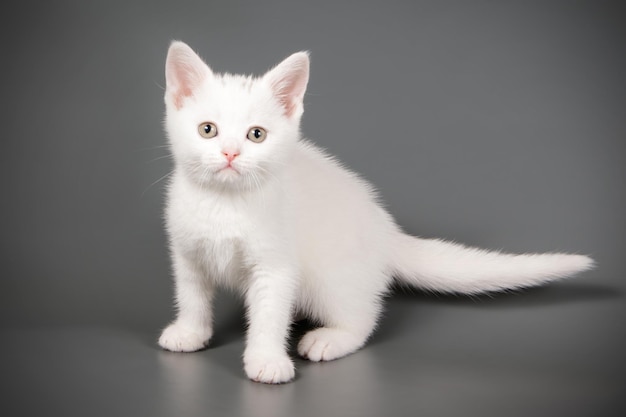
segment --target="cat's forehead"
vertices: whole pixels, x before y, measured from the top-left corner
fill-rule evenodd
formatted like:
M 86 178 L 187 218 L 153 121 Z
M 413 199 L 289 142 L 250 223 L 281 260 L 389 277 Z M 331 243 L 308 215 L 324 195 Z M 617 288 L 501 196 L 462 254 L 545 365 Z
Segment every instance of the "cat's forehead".
M 240 89 L 244 91 L 250 92 L 254 86 L 258 83 L 259 79 L 253 76 L 249 75 L 236 74 L 226 73 L 216 74 L 215 79 L 225 88 Z
M 250 118 L 257 119 L 265 119 L 267 111 L 272 109 L 270 89 L 263 82 L 262 78 L 243 75 L 224 73 L 226 74 L 215 74 L 204 86 L 198 98 L 198 110 L 202 113 L 202 117 L 208 117 L 217 118 L 222 121 L 236 123 L 247 123 Z
M 216 75 L 209 86 L 213 94 L 223 99 L 225 98 L 243 100 L 249 100 L 254 98 L 262 93 L 262 88 L 260 88 L 262 83 L 261 79 L 252 76 L 226 73 Z

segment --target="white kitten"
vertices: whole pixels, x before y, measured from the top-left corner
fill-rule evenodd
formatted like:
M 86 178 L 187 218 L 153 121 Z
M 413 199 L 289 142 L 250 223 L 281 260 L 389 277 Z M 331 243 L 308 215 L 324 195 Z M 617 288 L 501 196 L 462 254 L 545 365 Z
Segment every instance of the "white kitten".
M 168 192 L 167 222 L 176 286 L 177 319 L 163 331 L 158 343 L 167 350 L 189 352 L 205 348 L 212 335 L 212 299 L 216 286 L 228 286 L 241 292 L 245 298 L 249 322 L 244 360 L 246 374 L 253 380 L 268 383 L 285 383 L 294 377 L 294 365 L 287 353 L 286 341 L 293 314 L 302 314 L 323 326 L 306 334 L 298 344 L 298 354 L 313 361 L 332 360 L 347 355 L 362 347 L 374 329 L 380 315 L 382 298 L 393 280 L 428 290 L 472 294 L 536 285 L 591 268 L 593 261 L 587 256 L 559 254 L 510 255 L 480 250 L 437 240 L 426 240 L 404 234 L 379 203 L 370 185 L 300 136 L 299 127 L 310 63 L 306 52 L 295 53 L 260 78 L 215 74 L 186 44 L 174 41 L 169 50 L 166 66 L 166 125 L 176 166 Z

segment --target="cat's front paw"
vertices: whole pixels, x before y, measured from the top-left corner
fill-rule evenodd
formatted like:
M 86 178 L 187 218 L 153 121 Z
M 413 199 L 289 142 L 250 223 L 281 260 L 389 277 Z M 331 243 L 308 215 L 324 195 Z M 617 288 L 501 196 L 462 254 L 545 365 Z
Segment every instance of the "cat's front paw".
M 192 352 L 200 350 L 207 346 L 211 337 L 212 333 L 209 329 L 203 329 L 191 330 L 177 323 L 173 323 L 164 329 L 157 343 L 164 349 L 175 352 Z
M 256 352 L 246 352 L 244 355 L 244 368 L 247 375 L 252 381 L 270 384 L 278 384 L 288 382 L 294 378 L 295 374 L 294 364 L 287 354 L 272 354 Z

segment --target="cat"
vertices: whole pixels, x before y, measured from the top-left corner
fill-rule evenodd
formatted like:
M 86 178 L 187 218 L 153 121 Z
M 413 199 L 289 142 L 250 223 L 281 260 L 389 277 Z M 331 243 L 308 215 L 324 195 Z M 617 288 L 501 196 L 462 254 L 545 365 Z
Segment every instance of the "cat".
M 186 43 L 172 42 L 166 60 L 165 125 L 175 166 L 167 191 L 166 221 L 175 281 L 176 319 L 163 330 L 158 342 L 166 351 L 191 352 L 206 348 L 212 336 L 212 302 L 216 287 L 228 287 L 243 294 L 249 323 L 243 360 L 245 373 L 253 381 L 277 384 L 294 379 L 294 365 L 287 352 L 288 329 L 297 313 L 321 326 L 305 334 L 297 345 L 298 354 L 312 361 L 328 361 L 348 355 L 363 346 L 375 328 L 381 313 L 383 297 L 393 282 L 437 292 L 475 294 L 534 286 L 592 268 L 593 260 L 587 256 L 564 254 L 501 254 L 438 240 L 421 239 L 404 233 L 378 201 L 377 195 L 368 183 L 300 135 L 300 123 L 309 73 L 309 53 L 297 51 L 260 78 L 214 73 Z

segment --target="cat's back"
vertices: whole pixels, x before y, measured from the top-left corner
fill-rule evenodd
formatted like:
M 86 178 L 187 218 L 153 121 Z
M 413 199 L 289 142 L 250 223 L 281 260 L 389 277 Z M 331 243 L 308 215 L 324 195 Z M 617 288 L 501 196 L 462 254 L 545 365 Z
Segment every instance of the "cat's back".
M 298 235 L 301 247 L 311 251 L 321 251 L 325 248 L 336 248 L 343 245 L 349 251 L 369 245 L 377 245 L 397 227 L 391 217 L 379 204 L 377 194 L 371 185 L 359 176 L 345 167 L 337 160 L 319 148 L 306 141 L 301 141 L 295 153 L 290 173 L 291 191 L 296 212 Z
M 292 171 L 290 176 L 296 179 L 301 191 L 306 195 L 320 199 L 333 198 L 336 202 L 348 198 L 353 199 L 362 199 L 374 203 L 377 199 L 376 192 L 370 184 L 355 173 L 346 168 L 338 159 L 330 155 L 326 151 L 307 141 L 303 140 L 298 143 L 291 166 Z

